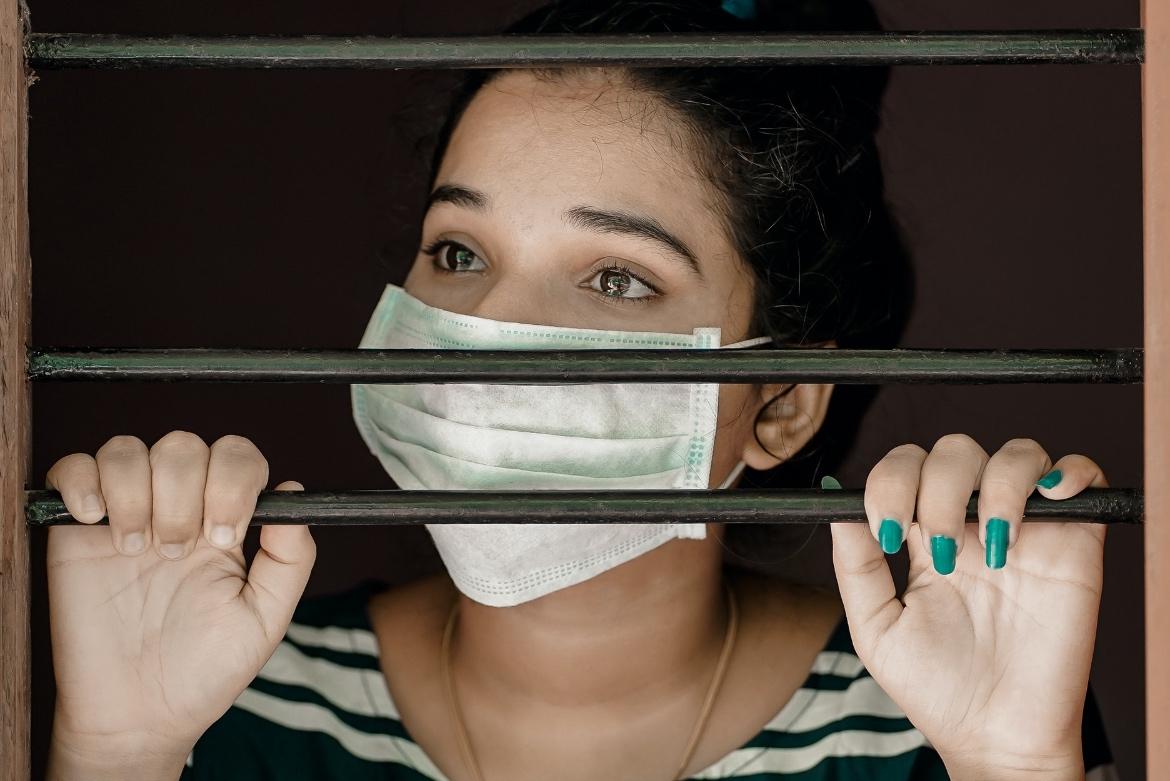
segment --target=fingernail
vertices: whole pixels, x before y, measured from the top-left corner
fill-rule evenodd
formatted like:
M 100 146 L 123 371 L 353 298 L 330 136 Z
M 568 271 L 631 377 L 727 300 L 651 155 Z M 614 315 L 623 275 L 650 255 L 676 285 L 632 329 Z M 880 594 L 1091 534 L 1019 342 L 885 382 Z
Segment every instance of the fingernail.
M 931 539 L 931 549 L 933 562 L 936 572 L 943 575 L 951 574 L 955 568 L 957 546 L 955 539 L 942 535 L 933 535 Z
M 186 549 L 185 545 L 181 543 L 172 543 L 168 544 L 161 544 L 159 548 L 160 554 L 165 558 L 175 560 L 183 557 Z
M 145 547 L 145 537 L 143 533 L 139 532 L 135 532 L 129 534 L 124 537 L 122 544 L 123 551 L 128 554 L 136 554 L 141 552 Z
M 829 475 L 824 475 L 821 480 L 821 489 L 841 489 L 842 487 L 840 483 L 833 477 Z
M 1006 520 L 992 517 L 987 523 L 985 535 L 985 557 L 986 565 L 993 570 L 1005 567 L 1009 539 L 1010 525 Z
M 879 527 L 879 542 L 883 551 L 887 554 L 892 554 L 897 553 L 902 544 L 903 535 L 901 525 L 894 519 L 887 518 L 883 519 Z
M 1036 482 L 1036 485 L 1049 489 L 1057 485 L 1062 480 L 1062 471 L 1056 468 L 1045 475 Z
M 227 547 L 232 545 L 235 540 L 235 532 L 234 527 L 227 525 L 217 525 L 212 527 L 210 535 L 211 542 L 215 545 L 221 547 Z
M 100 498 L 95 494 L 89 494 L 82 500 L 81 507 L 82 511 L 87 514 L 92 514 L 101 513 L 104 517 L 104 509 Z

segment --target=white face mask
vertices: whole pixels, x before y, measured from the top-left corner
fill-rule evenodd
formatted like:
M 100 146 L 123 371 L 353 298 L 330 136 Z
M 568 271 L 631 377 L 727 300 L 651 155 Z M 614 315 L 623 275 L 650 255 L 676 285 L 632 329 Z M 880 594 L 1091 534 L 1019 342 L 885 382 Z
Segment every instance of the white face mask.
M 357 384 L 350 386 L 354 418 L 362 438 L 400 488 L 411 490 L 609 489 L 708 489 L 718 410 L 719 384 L 614 383 L 539 385 L 440 383 L 419 385 Z M 492 606 L 512 606 L 589 579 L 676 538 L 705 539 L 706 524 L 430 524 L 426 525 L 456 586 L 471 599 Z M 720 328 L 695 328 L 692 334 L 611 331 L 512 323 L 459 314 L 429 306 L 394 285 L 387 285 L 361 340 L 360 348 L 405 349 L 616 349 L 719 348 Z M 741 460 L 718 488 L 728 488 L 745 466 Z M 762 337 L 723 347 L 749 346 L 772 341 Z

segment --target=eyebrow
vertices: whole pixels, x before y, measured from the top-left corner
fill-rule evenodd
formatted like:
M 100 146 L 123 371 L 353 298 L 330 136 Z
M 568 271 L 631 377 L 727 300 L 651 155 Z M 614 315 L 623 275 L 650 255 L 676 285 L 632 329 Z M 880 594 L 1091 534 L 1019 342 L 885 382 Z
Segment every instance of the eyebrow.
M 655 218 L 626 211 L 607 211 L 588 206 L 580 205 L 565 210 L 562 217 L 567 224 L 598 233 L 625 235 L 652 241 L 667 249 L 670 255 L 684 263 L 693 274 L 703 277 L 696 255 L 685 242 L 670 232 Z M 436 188 L 427 199 L 426 210 L 439 203 L 449 203 L 485 213 L 490 207 L 490 200 L 485 193 L 461 185 L 445 184 Z

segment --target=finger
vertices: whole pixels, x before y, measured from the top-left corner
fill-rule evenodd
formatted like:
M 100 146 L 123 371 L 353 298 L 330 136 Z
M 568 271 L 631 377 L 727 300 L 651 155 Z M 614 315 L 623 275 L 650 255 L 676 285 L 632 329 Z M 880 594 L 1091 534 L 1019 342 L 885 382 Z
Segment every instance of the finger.
M 147 446 L 136 436 L 120 435 L 111 438 L 95 454 L 103 496 L 107 509 L 112 536 L 116 548 L 127 555 L 136 555 L 146 550 L 151 543 L 152 486 Z
M 852 636 L 860 654 L 867 655 L 871 646 L 869 638 L 880 638 L 900 617 L 903 607 L 897 598 L 894 583 L 885 554 L 868 529 L 862 523 L 830 523 L 833 545 L 833 559 L 836 578 Z
M 204 494 L 203 529 L 207 541 L 214 546 L 223 549 L 231 549 L 241 544 L 250 521 L 254 514 L 258 495 L 267 484 L 269 475 L 268 463 L 257 447 L 247 438 L 228 434 L 211 445 Z
M 156 442 L 149 453 L 153 493 L 153 530 L 159 555 L 168 559 L 182 559 L 193 549 L 202 527 L 203 517 L 203 501 L 209 457 L 209 448 L 199 436 L 185 431 L 172 431 Z
M 95 523 L 105 517 L 105 504 L 101 497 L 100 478 L 96 460 L 87 453 L 73 453 L 58 460 L 50 469 L 46 475 L 46 488 L 58 491 L 61 495 L 67 511 L 80 522 L 90 524 Z
M 1081 492 L 1086 487 L 1101 488 L 1108 487 L 1108 483 L 1101 467 L 1088 457 L 1077 454 L 1069 454 L 1058 460 L 1045 475 L 1036 482 L 1036 490 L 1043 496 L 1050 499 L 1057 500 L 1069 498 Z M 1106 524 L 1081 524 L 1103 539 L 1106 531 Z
M 1016 543 L 1027 497 L 1032 493 L 1039 478 L 1050 470 L 1052 463 L 1046 451 L 1035 440 L 1019 438 L 1007 441 L 988 461 L 980 481 L 979 505 L 980 527 L 980 539 L 984 547 L 986 565 L 992 569 L 1000 569 L 1006 565 L 1008 550 Z
M 871 647 L 867 638 L 878 638 L 899 618 L 902 610 L 884 553 L 876 543 L 870 531 L 857 523 L 831 523 L 830 527 L 833 540 L 833 556 L 835 572 L 852 637 L 860 653 L 867 655 Z M 822 489 L 840 489 L 841 485 L 836 479 L 826 475 L 821 482 Z
M 242 595 L 260 619 L 267 637 L 273 645 L 283 636 L 297 603 L 302 595 L 315 559 L 316 547 L 306 525 L 267 525 L 262 528 L 260 536 L 260 549 L 253 560 Z M 277 486 L 275 490 L 303 490 L 303 486 L 295 481 L 287 481 Z
M 938 439 L 924 463 L 917 499 L 917 519 L 924 551 L 929 549 L 935 572 L 945 575 L 953 572 L 962 549 L 965 536 L 967 507 L 988 460 L 988 454 L 974 439 L 964 434 L 949 434 Z
M 917 444 L 904 444 L 889 451 L 871 470 L 867 478 L 864 499 L 864 505 L 871 532 L 886 554 L 896 553 L 902 545 L 914 515 L 915 500 L 918 490 L 921 468 L 927 452 Z
M 1036 483 L 1038 492 L 1047 498 L 1056 500 L 1069 498 L 1079 493 L 1086 487 L 1109 487 L 1106 479 L 1100 466 L 1086 456 L 1075 454 L 1069 454 L 1058 460 Z

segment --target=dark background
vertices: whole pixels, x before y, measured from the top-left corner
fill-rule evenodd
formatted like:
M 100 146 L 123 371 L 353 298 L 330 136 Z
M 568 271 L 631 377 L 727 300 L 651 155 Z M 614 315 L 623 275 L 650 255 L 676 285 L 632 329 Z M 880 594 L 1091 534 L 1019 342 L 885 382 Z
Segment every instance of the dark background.
M 418 141 L 436 129 L 456 73 L 405 70 L 372 72 L 322 71 L 43 71 L 30 93 L 30 198 L 33 268 L 33 342 L 38 346 L 355 347 L 384 284 L 400 279 L 416 248 L 416 212 L 427 166 Z M 880 139 L 891 202 L 908 236 L 917 266 L 919 297 L 903 347 L 1124 347 L 1141 345 L 1140 90 L 1139 66 L 902 66 L 893 72 Z M 311 490 L 391 487 L 353 428 L 346 385 L 41 384 L 34 390 L 34 487 L 41 488 L 49 466 L 71 451 L 95 452 L 110 436 L 130 432 L 150 444 L 172 429 L 190 430 L 209 443 L 228 432 L 250 437 L 271 462 L 271 483 L 296 478 Z M 1016 435 L 1036 438 L 1056 458 L 1073 451 L 1095 457 L 1114 486 L 1141 485 L 1141 386 L 1035 386 L 886 386 L 864 422 L 858 443 L 838 477 L 846 487 L 861 487 L 869 469 L 889 448 L 910 440 L 929 448 L 942 433 L 969 432 L 991 453 Z M 427 35 L 496 32 L 540 0 L 430 0 L 426 3 L 310 2 L 29 2 L 36 32 Z M 1093 681 L 1123 778 L 1144 778 L 1141 529 L 1117 527 L 1111 534 Z M 889 29 L 1006 29 L 1140 26 L 1138 0 L 877 0 Z M 309 592 L 338 590 L 369 574 L 400 582 L 441 567 L 424 529 L 316 529 L 320 554 Z M 34 746 L 39 778 L 53 702 L 41 533 L 34 533 Z M 776 561 L 774 571 L 832 572 L 823 543 Z M 381 247 L 390 247 L 390 264 L 377 259 Z

